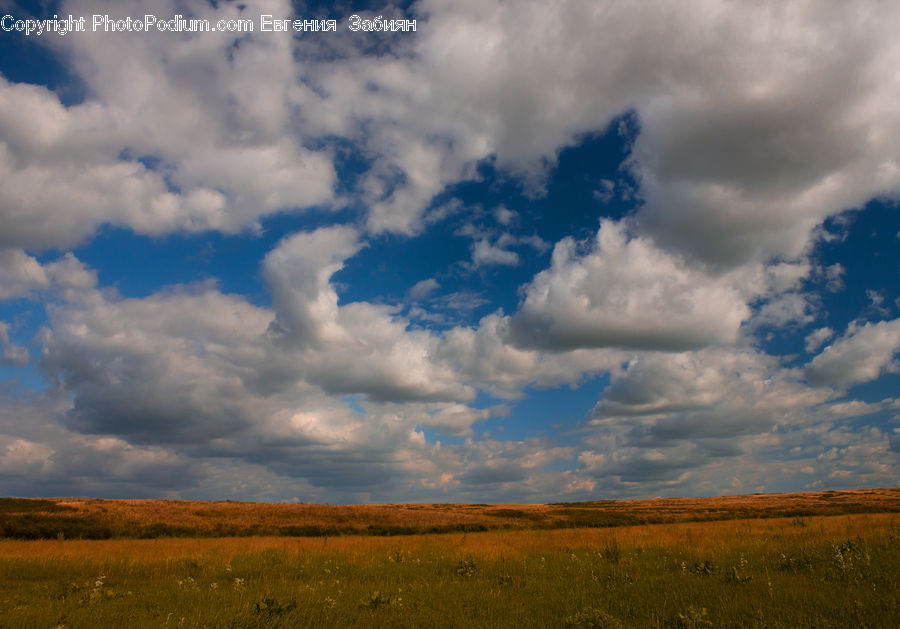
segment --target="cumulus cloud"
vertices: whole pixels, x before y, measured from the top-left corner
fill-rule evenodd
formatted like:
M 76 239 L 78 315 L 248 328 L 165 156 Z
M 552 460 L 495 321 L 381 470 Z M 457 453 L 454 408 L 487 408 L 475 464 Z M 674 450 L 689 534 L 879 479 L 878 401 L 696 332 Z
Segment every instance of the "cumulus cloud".
M 28 364 L 30 360 L 30 356 L 27 348 L 17 345 L 9 340 L 9 327 L 6 322 L 0 321 L 0 363 L 13 366 L 23 366 Z
M 45 340 L 41 361 L 42 368 L 73 398 L 73 404 L 65 423 L 84 433 L 118 435 L 133 443 L 156 444 L 179 442 L 205 442 L 234 433 L 251 422 L 253 398 L 247 394 L 241 376 L 243 371 L 256 369 L 264 358 L 256 344 L 271 319 L 269 315 L 239 299 L 201 288 L 193 293 L 181 290 L 140 299 L 108 300 L 97 293 L 80 302 L 59 306 L 51 312 L 51 328 Z
M 72 290 L 91 288 L 95 285 L 97 280 L 95 272 L 87 268 L 71 253 L 67 253 L 53 261 L 43 264 L 22 249 L 0 249 L 0 301 L 14 298 L 31 297 L 49 289 Z
M 433 278 L 429 278 L 416 283 L 410 288 L 409 293 L 410 297 L 414 300 L 421 300 L 440 287 L 439 282 Z
M 626 423 L 628 418 L 637 418 L 653 427 L 649 433 L 635 432 L 643 438 L 660 434 L 667 438 L 726 437 L 748 432 L 761 432 L 778 423 L 791 423 L 801 417 L 804 408 L 826 401 L 829 394 L 808 390 L 795 373 L 781 369 L 775 359 L 751 350 L 709 349 L 704 351 L 674 354 L 652 354 L 636 358 L 621 372 L 613 375 L 610 385 L 593 411 L 593 424 Z
M 372 228 L 404 229 L 419 220 L 413 204 L 464 173 L 469 162 L 494 154 L 498 164 L 540 185 L 548 161 L 580 134 L 604 128 L 616 117 L 633 110 L 640 124 L 630 161 L 645 202 L 635 221 L 661 245 L 726 268 L 754 259 L 801 255 L 815 226 L 824 218 L 877 196 L 896 194 L 900 177 L 890 139 L 897 134 L 900 119 L 891 106 L 898 96 L 896 83 L 882 79 L 897 62 L 898 49 L 892 33 L 900 16 L 895 12 L 868 12 L 834 2 L 824 7 L 803 2 L 763 9 L 698 2 L 678 9 L 617 4 L 597 8 L 570 1 L 551 6 L 544 3 L 452 2 L 429 0 L 418 5 L 429 26 L 416 36 L 411 59 L 379 60 L 379 67 L 358 59 L 350 67 L 353 76 L 368 76 L 379 88 L 362 100 L 360 88 L 348 90 L 346 74 L 320 78 L 331 104 L 340 112 L 352 112 L 354 100 L 376 127 L 405 117 L 403 130 L 370 137 L 367 143 L 408 176 L 376 211 Z M 411 138 L 445 138 L 424 143 Z M 332 112 L 323 120 L 343 121 Z
M 56 306 L 41 358 L 41 367 L 56 382 L 60 392 L 71 404 L 55 412 L 64 428 L 91 445 L 111 440 L 142 452 L 170 453 L 176 470 L 192 464 L 197 481 L 205 476 L 210 460 L 228 459 L 258 468 L 253 475 L 260 482 L 272 474 L 283 479 L 302 478 L 312 486 L 351 492 L 382 486 L 403 475 L 407 460 L 426 445 L 413 431 L 415 419 L 408 410 L 399 414 L 379 407 L 363 415 L 306 381 L 293 363 L 315 365 L 316 354 L 304 355 L 301 350 L 273 346 L 269 329 L 274 313 L 251 305 L 242 298 L 222 294 L 208 285 L 188 291 L 163 292 L 143 299 L 112 299 L 95 294 L 80 302 Z M 163 481 L 165 465 L 160 466 L 159 483 Z
M 344 260 L 358 249 L 357 233 L 350 228 L 336 227 L 298 234 L 285 240 L 267 256 L 263 272 L 273 289 L 273 300 L 276 316 L 270 330 L 276 343 L 286 343 L 305 353 L 292 357 L 284 357 L 289 362 L 297 359 L 298 373 L 330 393 L 363 393 L 375 399 L 435 399 L 462 401 L 474 398 L 474 391 L 463 383 L 452 369 L 431 359 L 437 349 L 439 339 L 429 332 L 422 330 L 407 330 L 408 322 L 389 307 L 359 301 L 339 306 L 337 293 L 329 279 L 341 266 Z
M 828 327 L 820 328 L 807 335 L 805 342 L 805 349 L 807 353 L 811 353 L 818 349 L 824 343 L 834 336 L 834 331 Z
M 122 224 L 144 233 L 253 227 L 261 216 L 280 210 L 335 203 L 337 176 L 330 152 L 306 148 L 338 137 L 357 144 L 368 165 L 349 194 L 366 202 L 368 230 L 412 233 L 425 227 L 424 216 L 433 198 L 449 184 L 473 176 L 476 162 L 491 157 L 537 192 L 560 149 L 631 111 L 640 123 L 630 162 L 645 202 L 634 223 L 663 246 L 719 266 L 734 266 L 748 260 L 800 255 L 821 219 L 880 195 L 895 195 L 900 179 L 890 138 L 898 133 L 897 86 L 885 80 L 900 54 L 894 38 L 897 11 L 867 12 L 836 2 L 823 7 L 803 2 L 763 9 L 698 2 L 677 9 L 625 4 L 589 8 L 573 0 L 561 4 L 425 1 L 414 7 L 423 27 L 371 49 L 347 35 L 306 41 L 256 34 L 237 37 L 224 33 L 179 37 L 167 33 L 61 38 L 43 42 L 66 56 L 88 95 L 84 102 L 66 107 L 46 88 L 2 83 L 6 106 L 0 113 L 3 142 L 0 164 L 11 184 L 4 187 L 8 245 L 43 247 L 73 244 L 104 223 Z M 184 11 L 214 20 L 266 13 L 291 15 L 291 5 L 281 0 L 260 0 L 239 5 L 187 2 Z M 94 4 L 71 0 L 62 9 L 77 14 L 140 14 L 139 2 Z M 63 221 L 51 211 L 64 200 L 68 208 Z M 158 11 L 177 11 L 174 3 L 163 3 Z
M 830 347 L 796 372 L 749 347 L 745 333 L 761 325 L 807 325 L 819 313 L 802 285 L 815 271 L 834 293 L 844 288 L 844 266 L 812 270 L 810 248 L 823 219 L 878 197 L 897 197 L 898 81 L 900 11 L 798 1 L 760 8 L 708 1 L 671 5 L 425 0 L 414 6 L 420 29 L 379 42 L 345 34 L 313 38 L 153 33 L 43 39 L 83 87 L 84 101 L 67 105 L 49 88 L 0 81 L 0 300 L 39 296 L 49 304 L 39 364 L 53 386 L 30 429 L 8 412 L 0 431 L 0 474 L 39 479 L 62 494 L 107 475 L 131 490 L 152 491 L 193 479 L 233 489 L 242 473 L 257 486 L 345 489 L 356 497 L 391 488 L 499 496 L 626 490 L 641 481 L 648 491 L 678 487 L 720 492 L 719 476 L 732 464 L 746 487 L 758 487 L 764 476 L 752 464 L 794 445 L 803 450 L 782 466 L 793 479 L 833 471 L 875 481 L 891 478 L 887 433 L 868 430 L 858 447 L 834 420 L 877 406 L 833 401 L 841 389 L 897 370 L 898 322 L 854 324 Z M 455 182 L 478 178 L 484 160 L 538 197 L 561 150 L 625 115 L 630 121 L 625 140 L 639 208 L 621 222 L 604 221 L 590 244 L 567 238 L 555 245 L 551 266 L 524 284 L 520 309 L 437 333 L 413 328 L 409 319 L 442 316 L 364 302 L 342 303 L 332 277 L 375 233 L 419 233 L 459 208 L 437 196 Z M 121 298 L 70 253 L 41 263 L 35 252 L 74 247 L 108 224 L 147 234 L 257 229 L 262 218 L 277 212 L 344 205 L 363 211 L 355 227 L 324 228 L 287 237 L 268 253 L 261 269 L 273 303 L 260 307 L 211 283 L 163 290 L 142 299 Z M 497 411 L 475 408 L 477 390 L 507 398 L 521 397 L 526 386 L 573 384 L 595 374 L 609 374 L 610 384 L 591 413 L 588 437 L 575 449 L 538 441 L 474 441 L 443 447 L 427 443 L 418 426 L 465 438 Z M 472 231 L 472 264 L 517 266 L 527 250 L 543 251 L 548 243 L 520 233 L 525 217 L 500 205 L 491 216 L 503 229 Z M 155 10 L 217 19 L 293 12 L 286 0 L 216 3 L 163 1 Z M 482 305 L 484 297 L 465 289 L 441 296 L 433 277 L 412 286 L 408 296 L 442 312 Z M 69 0 L 60 13 L 140 15 L 141 3 Z M 23 366 L 29 358 L 1 324 L 3 362 Z M 353 145 L 360 170 L 340 181 L 339 146 Z M 620 194 L 615 182 L 593 176 L 601 204 Z M 806 352 L 814 352 L 834 334 L 822 327 L 806 337 Z M 578 459 L 579 469 L 553 472 L 547 464 Z M 225 472 L 216 460 L 234 461 L 239 472 Z
M 43 288 L 49 285 L 49 279 L 45 270 L 36 259 L 21 249 L 0 248 L 0 299 L 4 300 L 12 298 L 25 296 L 37 289 Z
M 525 297 L 519 310 L 510 320 L 510 339 L 518 346 L 562 350 L 583 347 L 616 347 L 642 349 L 680 350 L 736 341 L 741 323 L 751 315 L 744 298 L 726 276 L 713 276 L 656 247 L 648 240 L 629 236 L 621 224 L 604 221 L 594 242 L 586 253 L 579 253 L 577 243 L 569 237 L 556 244 L 550 268 L 538 274 L 525 289 Z
M 497 411 L 493 409 L 476 409 L 460 404 L 453 404 L 442 408 L 434 413 L 428 414 L 427 418 L 423 418 L 422 425 L 438 430 L 445 434 L 453 436 L 472 436 L 472 424 L 478 421 L 485 420 L 495 415 Z
M 782 368 L 776 359 L 754 351 L 719 348 L 678 354 L 640 354 L 620 372 L 614 372 L 610 383 L 593 410 L 589 430 L 578 456 L 580 466 L 574 474 L 594 480 L 596 487 L 615 495 L 627 495 L 636 490 L 674 495 L 753 491 L 795 490 L 798 486 L 814 489 L 835 469 L 843 469 L 858 482 L 885 483 L 897 476 L 887 437 L 877 426 L 859 427 L 859 417 L 894 408 L 897 401 L 889 399 L 871 405 L 857 401 L 839 401 L 839 390 L 811 389 L 803 382 L 802 371 Z M 828 478 L 824 485 L 833 487 L 836 480 Z
M 98 36 L 60 38 L 46 43 L 69 59 L 71 69 L 85 85 L 86 101 L 65 107 L 54 93 L 42 87 L 0 81 L 0 170 L 8 182 L 1 194 L 4 228 L 0 245 L 39 248 L 74 246 L 103 224 L 123 225 L 144 234 L 215 229 L 230 232 L 254 226 L 260 215 L 333 201 L 334 168 L 327 155 L 304 148 L 303 134 L 292 125 L 291 92 L 297 88 L 290 38 L 246 36 L 237 47 L 235 35 L 208 33 L 200 37 L 173 37 L 168 33 L 145 32 L 136 37 L 131 33 L 108 33 Z M 143 15 L 140 3 L 108 3 L 104 6 L 73 0 L 60 9 L 80 16 L 104 11 L 112 16 Z M 213 20 L 239 17 L 237 5 L 189 2 L 180 11 Z M 251 13 L 291 13 L 289 4 L 267 0 L 242 4 Z M 154 7 L 163 14 L 180 12 L 172 2 Z
M 807 380 L 814 386 L 827 386 L 846 387 L 874 380 L 887 371 L 894 373 L 900 371 L 900 364 L 894 357 L 900 349 L 900 318 L 896 320 L 862 324 L 852 323 L 843 335 L 810 362 L 805 368 Z
M 787 293 L 771 299 L 762 305 L 754 315 L 754 325 L 767 325 L 777 327 L 786 327 L 790 325 L 805 325 L 815 320 L 815 307 L 810 301 L 809 296 L 797 293 Z
M 605 348 L 595 349 L 578 349 L 566 352 L 545 352 L 535 349 L 522 348 L 510 343 L 509 318 L 497 312 L 482 318 L 475 328 L 459 326 L 446 331 L 435 355 L 441 362 L 453 366 L 466 380 L 499 397 L 516 398 L 522 396 L 522 388 L 530 384 L 542 387 L 554 387 L 563 384 L 575 385 L 580 382 L 586 373 L 603 372 L 617 369 L 628 356 L 619 350 Z
M 391 308 L 360 302 L 340 305 L 330 278 L 361 245 L 354 229 L 336 227 L 295 234 L 283 240 L 265 259 L 262 270 L 272 289 L 272 308 L 251 305 L 241 296 L 222 293 L 213 283 L 169 288 L 143 298 L 122 298 L 113 291 L 93 288 L 94 275 L 73 258 L 63 258 L 50 275 L 67 278 L 68 286 L 57 286 L 39 362 L 62 403 L 48 410 L 44 422 L 58 417 L 62 425 L 50 437 L 10 432 L 16 439 L 45 445 L 57 452 L 89 452 L 106 444 L 117 457 L 155 461 L 176 475 L 190 465 L 198 480 L 211 473 L 208 461 L 226 458 L 268 470 L 257 477 L 301 478 L 313 488 L 330 487 L 350 495 L 412 485 L 438 487 L 448 472 L 458 479 L 445 487 L 507 486 L 511 468 L 528 477 L 548 459 L 535 456 L 532 463 L 479 459 L 465 446 L 446 455 L 446 468 L 425 463 L 436 456 L 417 427 L 427 427 L 448 435 L 471 436 L 473 423 L 506 414 L 506 407 L 476 408 L 463 403 L 474 398 L 475 386 L 513 397 L 527 383 L 545 386 L 578 381 L 587 370 L 608 369 L 621 362 L 621 356 L 598 350 L 548 355 L 507 346 L 497 330 L 504 317 L 489 316 L 476 328 L 457 327 L 440 336 L 413 328 Z M 361 408 L 338 398 L 344 394 L 361 395 Z M 116 477 L 129 477 L 129 464 L 118 462 Z M 561 453 L 545 443 L 530 449 Z
M 516 252 L 507 250 L 492 244 L 485 240 L 478 240 L 472 246 L 472 261 L 475 266 L 492 265 L 501 265 L 516 266 L 519 262 L 519 257 Z
M 681 54 L 692 55 L 703 43 L 722 37 L 730 42 L 715 59 L 700 60 L 675 73 L 678 88 L 656 95 L 639 109 L 642 129 L 632 153 L 646 203 L 638 218 L 661 242 L 717 264 L 734 265 L 754 257 L 797 256 L 806 247 L 811 229 L 826 216 L 863 204 L 872 197 L 896 193 L 900 174 L 886 140 L 899 132 L 897 116 L 870 116 L 862 112 L 884 111 L 896 96 L 897 84 L 881 80 L 883 69 L 897 58 L 898 46 L 887 35 L 889 28 L 875 13 L 852 11 L 836 3 L 824 8 L 805 3 L 792 3 L 767 10 L 711 12 L 701 19 L 693 44 L 688 44 Z M 831 46 L 837 37 L 842 43 L 840 52 Z M 709 8 L 696 3 L 694 9 L 705 12 Z M 899 17 L 891 14 L 886 21 L 893 24 Z

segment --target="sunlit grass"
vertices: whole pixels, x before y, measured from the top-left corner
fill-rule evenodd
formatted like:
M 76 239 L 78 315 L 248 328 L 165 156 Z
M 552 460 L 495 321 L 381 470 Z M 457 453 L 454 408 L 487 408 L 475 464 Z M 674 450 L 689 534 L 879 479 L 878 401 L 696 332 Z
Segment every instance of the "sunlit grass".
M 185 539 L 85 541 L 0 541 L 0 626 L 7 627 L 557 627 L 897 627 L 900 620 L 900 521 L 893 515 L 858 515 L 587 529 L 517 531 L 393 537 Z
M 782 494 L 569 503 L 525 505 L 454 504 L 335 505 L 149 500 L 53 499 L 0 499 L 0 538 L 29 539 L 92 539 L 182 537 L 302 536 L 370 535 L 382 536 L 498 530 L 609 527 L 676 522 L 728 520 L 748 518 L 799 517 L 861 513 L 900 513 L 900 488 L 888 488 Z

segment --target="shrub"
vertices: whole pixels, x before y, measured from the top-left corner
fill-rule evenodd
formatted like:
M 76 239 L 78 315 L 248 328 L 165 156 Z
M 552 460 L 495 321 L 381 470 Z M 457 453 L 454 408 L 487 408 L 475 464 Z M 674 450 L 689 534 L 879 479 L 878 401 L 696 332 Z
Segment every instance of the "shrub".
M 566 617 L 564 620 L 565 627 L 573 629 L 621 629 L 624 627 L 621 621 L 602 610 L 589 607 L 571 616 Z

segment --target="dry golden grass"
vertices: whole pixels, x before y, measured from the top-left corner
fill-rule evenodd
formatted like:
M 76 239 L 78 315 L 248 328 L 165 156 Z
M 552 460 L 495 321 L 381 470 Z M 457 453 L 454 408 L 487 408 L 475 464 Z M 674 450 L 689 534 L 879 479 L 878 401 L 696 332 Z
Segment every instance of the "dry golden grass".
M 900 515 L 883 513 L 633 525 L 607 528 L 534 529 L 383 537 L 373 536 L 196 538 L 0 541 L 0 627 L 131 627 L 255 628 L 296 627 L 431 627 L 543 629 L 547 627 L 645 627 L 656 629 L 730 627 L 843 629 L 847 627 L 900 627 L 900 594 L 896 579 L 900 565 Z M 465 507 L 472 511 L 502 507 L 484 507 Z
M 91 540 L 0 540 L 0 557 L 45 560 L 63 559 L 130 560 L 139 563 L 166 562 L 214 555 L 224 561 L 235 555 L 253 553 L 274 549 L 328 556 L 335 554 L 384 554 L 400 547 L 409 552 L 452 551 L 486 558 L 498 556 L 513 557 L 563 549 L 600 548 L 615 544 L 625 549 L 640 547 L 689 548 L 698 553 L 716 552 L 752 541 L 764 547 L 767 540 L 778 538 L 781 543 L 815 534 L 822 539 L 853 538 L 876 528 L 884 528 L 896 523 L 899 516 L 892 514 L 855 514 L 844 516 L 813 516 L 799 521 L 794 518 L 671 523 L 603 528 L 581 528 L 499 531 L 394 537 L 350 536 L 313 538 L 309 537 L 188 538 Z
M 334 505 L 156 500 L 116 500 L 61 498 L 28 500 L 0 498 L 0 537 L 25 538 L 55 538 L 60 534 L 67 538 L 152 537 L 312 536 L 357 534 L 386 535 L 503 529 L 538 529 L 624 526 L 642 524 L 739 519 L 900 512 L 900 488 L 891 488 L 788 494 L 767 494 L 705 498 L 678 498 L 527 505 L 442 504 Z

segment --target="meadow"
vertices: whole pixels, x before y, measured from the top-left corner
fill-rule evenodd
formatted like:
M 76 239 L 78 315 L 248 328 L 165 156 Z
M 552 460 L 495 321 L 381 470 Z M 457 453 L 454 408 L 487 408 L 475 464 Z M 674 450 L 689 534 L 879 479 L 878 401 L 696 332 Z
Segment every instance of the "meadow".
M 761 518 L 798 517 L 860 513 L 900 513 L 900 488 L 887 488 L 781 494 L 762 494 L 701 498 L 677 498 L 522 505 L 442 504 L 340 505 L 164 500 L 120 500 L 57 498 L 39 499 L 0 498 L 0 538 L 25 539 L 94 539 L 180 537 L 311 536 L 367 535 L 384 536 L 482 531 L 601 527 Z
M 305 537 L 163 537 L 155 538 L 0 540 L 0 627 L 538 627 L 871 627 L 900 627 L 900 516 L 889 512 L 712 520 L 704 511 L 705 520 L 598 527 L 513 526 L 484 531 L 395 535 L 352 535 Z M 472 511 L 524 507 L 473 505 Z M 550 509 L 591 509 L 583 505 L 541 506 Z

